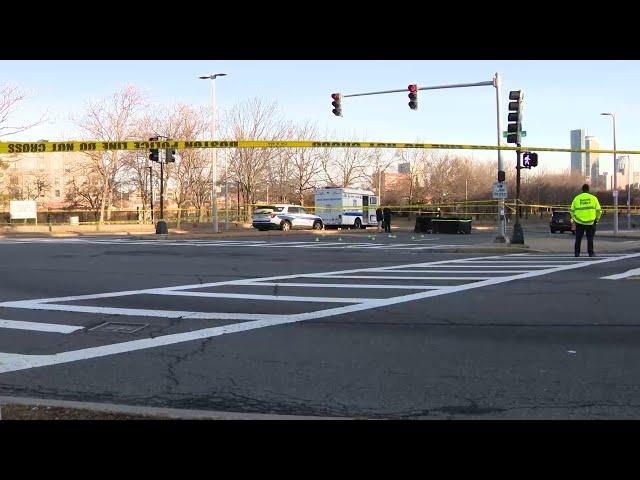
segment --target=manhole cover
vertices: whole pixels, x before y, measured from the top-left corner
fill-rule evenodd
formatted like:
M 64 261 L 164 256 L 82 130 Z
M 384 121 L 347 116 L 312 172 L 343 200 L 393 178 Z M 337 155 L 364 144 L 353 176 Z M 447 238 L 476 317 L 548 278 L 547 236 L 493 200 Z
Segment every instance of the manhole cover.
M 91 331 L 106 332 L 125 333 L 130 334 L 138 331 L 148 326 L 149 324 L 130 323 L 116 322 L 107 322 L 90 329 L 88 330 Z

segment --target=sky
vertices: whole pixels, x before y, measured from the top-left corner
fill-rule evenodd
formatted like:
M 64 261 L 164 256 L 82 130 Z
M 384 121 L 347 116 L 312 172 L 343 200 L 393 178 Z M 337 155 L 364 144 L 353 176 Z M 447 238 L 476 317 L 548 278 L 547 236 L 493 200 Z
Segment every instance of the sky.
M 411 111 L 406 92 L 343 99 L 343 118 L 331 114 L 331 92 L 346 94 L 407 88 L 410 83 L 429 86 L 490 81 L 498 71 L 502 79 L 503 111 L 503 131 L 506 127 L 508 95 L 510 90 L 523 90 L 525 97 L 523 128 L 527 133 L 523 146 L 569 147 L 569 130 L 580 128 L 597 137 L 602 148 L 612 148 L 612 117 L 599 116 L 602 111 L 616 113 L 616 139 L 618 149 L 640 149 L 640 92 L 636 86 L 640 73 L 640 61 L 628 60 L 605 61 L 537 60 L 494 61 L 488 60 L 256 60 L 148 61 L 128 60 L 0 61 L 0 85 L 13 84 L 26 91 L 29 97 L 16 112 L 12 123 L 36 119 L 45 111 L 50 121 L 21 134 L 1 138 L 5 141 L 62 140 L 76 138 L 76 131 L 70 117 L 81 114 L 87 101 L 109 96 L 119 87 L 132 84 L 145 92 L 154 104 L 184 103 L 195 106 L 211 106 L 210 80 L 198 80 L 199 75 L 223 72 L 229 75 L 216 79 L 216 100 L 218 115 L 238 103 L 255 97 L 276 102 L 281 113 L 290 121 L 315 121 L 320 132 L 327 132 L 329 139 L 494 145 L 497 137 L 495 91 L 491 86 L 419 91 L 419 110 Z M 540 152 L 539 166 L 552 172 L 570 168 L 570 153 Z M 612 154 L 600 154 L 601 171 L 612 172 Z M 474 158 L 496 159 L 496 152 L 474 151 Z M 515 153 L 505 152 L 505 161 L 515 160 Z

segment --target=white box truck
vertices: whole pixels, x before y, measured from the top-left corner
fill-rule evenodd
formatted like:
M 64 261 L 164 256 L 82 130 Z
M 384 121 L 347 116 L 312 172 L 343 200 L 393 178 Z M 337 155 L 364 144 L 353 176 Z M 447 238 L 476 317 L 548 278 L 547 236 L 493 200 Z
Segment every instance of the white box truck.
M 321 217 L 326 228 L 337 227 L 341 227 L 366 228 L 366 226 L 376 226 L 377 224 L 375 212 L 378 207 L 377 197 L 372 191 L 353 188 L 326 187 L 316 189 L 315 196 L 315 205 L 316 209 L 315 214 Z

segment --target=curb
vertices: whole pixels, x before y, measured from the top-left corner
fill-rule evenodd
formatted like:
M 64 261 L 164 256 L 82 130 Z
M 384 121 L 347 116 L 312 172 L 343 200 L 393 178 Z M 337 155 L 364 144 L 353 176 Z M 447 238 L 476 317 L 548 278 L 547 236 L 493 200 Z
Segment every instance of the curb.
M 161 407 L 150 407 L 92 402 L 70 401 L 22 397 L 0 396 L 0 406 L 14 404 L 14 405 L 45 406 L 104 412 L 129 414 L 146 415 L 171 419 L 192 420 L 352 420 L 348 417 L 326 417 L 246 413 L 167 408 Z
M 430 252 L 457 253 L 538 253 L 542 252 L 541 250 L 531 249 L 527 246 L 511 247 L 476 247 L 472 246 L 468 247 L 460 246 L 461 247 L 445 248 L 441 248 L 430 250 Z

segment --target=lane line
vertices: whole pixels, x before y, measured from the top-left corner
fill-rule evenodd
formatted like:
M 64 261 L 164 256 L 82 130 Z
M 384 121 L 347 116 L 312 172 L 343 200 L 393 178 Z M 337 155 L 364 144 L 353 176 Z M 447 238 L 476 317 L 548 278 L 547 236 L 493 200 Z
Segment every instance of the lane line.
M 49 303 L 43 304 L 35 303 L 26 308 L 34 310 L 57 311 L 84 313 L 91 313 L 108 315 L 136 316 L 166 318 L 201 319 L 210 320 L 253 320 L 261 318 L 267 319 L 274 318 L 279 318 L 284 315 L 244 313 L 208 312 L 165 310 L 143 309 L 73 305 L 64 305 Z
M 622 273 L 610 275 L 609 276 L 599 277 L 602 279 L 616 280 L 632 276 L 640 275 L 640 268 L 635 268 L 637 269 L 632 269 Z
M 456 273 L 523 273 L 523 270 L 380 270 L 395 273 Z
M 285 287 L 289 286 L 300 287 L 329 288 L 348 288 L 371 289 L 394 289 L 398 290 L 411 289 L 437 289 L 443 286 L 411 285 L 404 285 L 400 284 L 396 285 L 387 285 L 373 284 L 369 285 L 361 284 L 349 284 L 339 283 L 335 284 L 323 283 L 300 283 L 286 282 L 282 283 L 274 282 L 263 282 L 259 280 L 252 281 L 247 281 L 242 285 L 255 286 L 270 286 Z
M 68 334 L 86 328 L 82 326 L 77 326 L 56 324 L 8 320 L 0 319 L 0 328 L 36 331 L 58 333 Z
M 248 299 L 272 301 L 286 301 L 309 302 L 332 303 L 360 303 L 375 299 L 373 298 L 355 298 L 333 297 L 319 297 L 297 296 L 275 295 L 245 294 L 224 293 L 204 292 L 181 291 L 163 290 L 157 290 L 149 293 L 157 295 L 182 296 L 213 298 Z
M 481 276 L 483 277 L 469 276 L 458 277 L 450 276 L 393 276 L 371 275 L 341 275 L 329 274 L 325 275 L 317 274 L 313 274 L 313 276 L 309 275 L 308 277 L 312 278 L 347 279 L 378 279 L 401 280 L 422 280 L 420 279 L 428 280 L 444 280 L 442 279 L 461 280 L 467 279 L 474 280 L 484 280 L 492 277 Z

